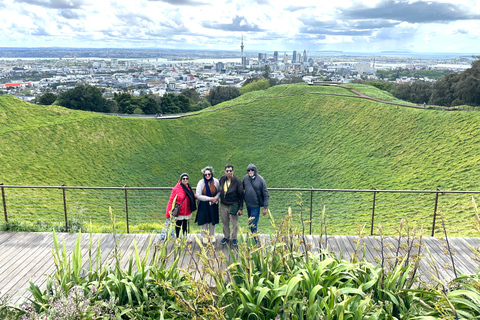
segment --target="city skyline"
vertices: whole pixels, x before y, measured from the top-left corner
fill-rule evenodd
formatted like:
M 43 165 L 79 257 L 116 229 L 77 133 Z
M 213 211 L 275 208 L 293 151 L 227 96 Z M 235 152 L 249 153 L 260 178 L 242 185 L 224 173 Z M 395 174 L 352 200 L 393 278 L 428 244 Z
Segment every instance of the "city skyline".
M 246 51 L 291 53 L 295 50 L 303 55 L 304 51 L 383 52 L 387 51 L 472 53 L 480 52 L 480 3 L 471 0 L 425 1 L 391 0 L 373 1 L 363 0 L 359 1 L 343 0 L 319 5 L 317 1 L 306 0 L 301 2 L 260 0 L 248 1 L 220 1 L 215 3 L 199 0 L 127 0 L 94 2 L 90 0 L 4 0 L 1 7 L 0 30 L 0 47 L 60 47 L 83 48 L 149 48 L 223 50 L 240 51 L 242 36 Z

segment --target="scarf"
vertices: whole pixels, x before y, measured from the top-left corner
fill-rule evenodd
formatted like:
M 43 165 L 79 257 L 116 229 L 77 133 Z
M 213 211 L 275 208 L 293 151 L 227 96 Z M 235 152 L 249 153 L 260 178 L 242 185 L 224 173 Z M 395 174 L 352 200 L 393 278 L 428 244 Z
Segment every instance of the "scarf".
M 210 188 L 209 183 L 213 181 L 213 174 L 209 180 L 207 180 L 204 176 L 204 180 L 206 191 L 206 196 L 211 197 L 212 197 L 212 194 Z
M 196 207 L 196 203 L 194 195 L 189 184 L 188 183 L 186 187 L 183 183 L 180 183 L 180 184 L 184 191 L 187 197 L 189 198 L 190 202 L 190 206 L 191 212 L 195 211 L 197 209 Z

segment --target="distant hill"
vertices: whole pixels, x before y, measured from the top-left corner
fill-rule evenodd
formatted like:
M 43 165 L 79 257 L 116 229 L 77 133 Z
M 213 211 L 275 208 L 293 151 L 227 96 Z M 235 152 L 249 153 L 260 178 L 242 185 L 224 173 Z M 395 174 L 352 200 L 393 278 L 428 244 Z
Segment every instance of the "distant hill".
M 310 92 L 353 94 L 345 89 L 302 84 L 277 86 L 261 92 L 252 92 L 211 108 L 239 104 L 228 108 L 179 119 L 157 120 L 122 118 L 66 109 L 61 107 L 31 105 L 8 95 L 0 96 L 0 182 L 7 184 L 109 186 L 173 186 L 182 172 L 188 172 L 195 183 L 201 178 L 200 169 L 211 164 L 219 178 L 226 163 L 234 164 L 237 175 L 244 176 L 247 163 L 254 162 L 270 187 L 360 188 L 399 189 L 429 189 L 480 190 L 480 113 L 414 109 L 370 101 L 353 97 L 316 94 Z M 375 88 L 367 86 L 355 86 L 358 91 L 394 99 Z

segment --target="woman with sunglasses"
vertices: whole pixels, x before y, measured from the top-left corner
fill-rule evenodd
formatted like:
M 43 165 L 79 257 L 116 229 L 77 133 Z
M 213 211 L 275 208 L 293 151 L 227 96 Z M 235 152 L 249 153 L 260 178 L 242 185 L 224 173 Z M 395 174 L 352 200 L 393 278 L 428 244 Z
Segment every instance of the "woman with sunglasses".
M 166 215 L 168 222 L 169 220 L 173 205 L 173 200 L 176 198 L 175 202 L 181 204 L 178 217 L 176 217 L 176 223 L 175 227 L 176 237 L 179 238 L 181 229 L 184 236 L 188 235 L 187 234 L 188 221 L 190 220 L 192 212 L 196 210 L 196 205 L 195 196 L 189 183 L 189 175 L 186 173 L 182 173 L 180 176 L 180 180 L 175 186 L 172 190 L 167 207 L 166 211 Z M 187 243 L 191 243 L 191 239 L 187 238 Z
M 214 170 L 210 165 L 201 170 L 204 177 L 198 183 L 196 189 L 196 196 L 198 200 L 198 209 L 195 222 L 201 227 L 201 232 L 204 242 L 208 241 L 206 237 L 208 234 L 212 239 L 212 243 L 215 243 L 215 225 L 219 223 L 218 200 L 220 196 L 220 187 L 219 180 L 213 177 Z

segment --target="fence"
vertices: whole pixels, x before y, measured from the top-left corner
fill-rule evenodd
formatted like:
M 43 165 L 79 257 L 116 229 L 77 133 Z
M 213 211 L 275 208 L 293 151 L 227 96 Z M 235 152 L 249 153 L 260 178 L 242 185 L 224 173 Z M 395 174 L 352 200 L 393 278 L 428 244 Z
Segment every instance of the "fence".
M 272 224 L 264 216 L 261 220 L 260 229 L 263 234 L 273 232 L 281 219 L 286 215 L 290 206 L 297 222 L 307 234 L 357 234 L 362 228 L 365 234 L 378 235 L 377 225 L 381 225 L 384 234 L 393 234 L 398 231 L 401 219 L 412 227 L 423 228 L 423 235 L 442 235 L 445 226 L 450 235 L 465 236 L 473 236 L 478 235 L 474 227 L 476 220 L 472 197 L 479 195 L 480 191 L 410 190 L 376 190 L 293 188 L 269 188 L 270 200 L 269 208 L 274 218 Z M 165 210 L 172 187 L 95 187 L 55 186 L 29 186 L 7 185 L 0 184 L 4 217 L 0 225 L 7 230 L 14 224 L 30 224 L 40 228 L 53 225 L 61 226 L 63 231 L 72 231 L 79 226 L 92 232 L 109 232 L 113 223 L 120 232 L 151 232 L 162 228 L 165 217 Z M 322 211 L 325 219 L 323 224 Z

